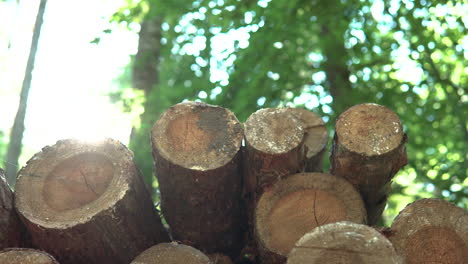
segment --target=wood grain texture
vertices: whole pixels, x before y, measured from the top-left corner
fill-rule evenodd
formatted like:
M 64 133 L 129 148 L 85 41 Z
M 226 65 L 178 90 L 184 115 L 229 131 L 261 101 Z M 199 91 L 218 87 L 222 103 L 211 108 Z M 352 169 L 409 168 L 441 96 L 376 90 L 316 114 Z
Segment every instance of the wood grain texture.
M 402 263 L 390 241 L 374 229 L 368 226 L 350 222 L 345 221 L 328 224 L 318 227 L 306 234 L 298 240 L 288 256 L 287 264 L 320 264 L 324 263 L 333 264 L 377 264 L 398 264 Z
M 153 205 L 149 192 L 133 161 L 133 153 L 118 141 L 107 139 L 102 141 L 90 143 L 76 140 L 63 140 L 44 148 L 30 159 L 25 167 L 20 170 L 16 190 L 15 206 L 32 237 L 33 246 L 53 254 L 61 263 L 128 263 L 146 248 L 159 242 L 168 241 L 168 236 Z
M 290 176 L 279 182 L 262 194 L 256 208 L 255 215 L 255 236 L 259 246 L 262 263 L 284 263 L 288 254 L 298 239 L 315 228 L 326 224 L 345 220 L 360 223 L 365 223 L 366 215 L 364 204 L 359 194 L 352 185 L 342 178 L 322 173 L 301 173 Z
M 395 219 L 390 229 L 389 239 L 394 245 L 396 250 L 404 259 L 406 264 L 427 263 L 439 263 L 464 264 L 468 263 L 468 211 L 446 201 L 438 199 L 423 199 L 414 202 L 406 206 Z

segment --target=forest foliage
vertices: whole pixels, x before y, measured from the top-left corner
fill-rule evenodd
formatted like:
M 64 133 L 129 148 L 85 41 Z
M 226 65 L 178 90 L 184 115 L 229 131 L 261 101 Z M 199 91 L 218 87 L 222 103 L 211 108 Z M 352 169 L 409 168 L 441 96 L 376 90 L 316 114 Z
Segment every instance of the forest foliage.
M 143 106 L 144 112 L 133 130 L 130 146 L 145 177 L 158 190 L 152 172 L 152 162 L 149 141 L 150 129 L 161 113 L 170 106 L 185 100 L 195 100 L 223 106 L 232 110 L 242 122 L 252 113 L 260 108 L 286 106 L 305 107 L 322 116 L 332 136 L 335 118 L 347 108 L 358 103 L 372 102 L 387 106 L 400 116 L 409 139 L 407 146 L 409 164 L 396 176 L 386 216 L 387 223 L 406 204 L 422 197 L 441 197 L 463 207 L 468 208 L 468 106 L 468 33 L 468 4 L 459 1 L 361 0 L 270 1 L 266 0 L 201 0 L 197 1 L 179 0 L 128 0 L 126 5 L 113 15 L 112 22 L 129 25 L 141 24 L 139 51 L 120 80 L 121 88 L 112 95 L 125 110 Z M 129 90 L 137 88 L 139 96 Z M 325 171 L 330 165 L 325 161 Z

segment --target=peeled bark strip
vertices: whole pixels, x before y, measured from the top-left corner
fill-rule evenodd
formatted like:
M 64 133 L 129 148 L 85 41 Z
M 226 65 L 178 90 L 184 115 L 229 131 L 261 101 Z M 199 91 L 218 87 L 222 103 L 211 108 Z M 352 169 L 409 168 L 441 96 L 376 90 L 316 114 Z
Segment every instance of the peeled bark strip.
M 58 264 L 57 260 L 52 256 L 45 252 L 33 249 L 25 248 L 8 248 L 0 252 L 0 263 L 17 264 Z
M 302 121 L 297 118 L 295 113 L 288 108 L 265 108 L 253 113 L 247 120 L 245 124 L 245 138 L 246 144 L 244 161 L 245 173 L 244 172 L 246 193 L 254 193 L 261 194 L 264 188 L 275 183 L 285 176 L 303 171 L 305 167 L 307 149 L 303 145 L 305 135 L 303 127 Z
M 459 264 L 468 264 L 468 211 L 454 205 L 446 201 L 435 199 L 422 199 L 410 204 L 402 210 L 392 224 L 389 238 L 397 251 L 405 260 L 406 264 L 426 263 Z
M 13 193 L 10 188 L 5 179 L 5 176 L 2 169 L 0 167 L 0 250 L 4 248 L 11 247 L 16 247 L 20 246 L 22 235 L 24 232 L 23 227 L 14 209 Z
M 162 211 L 170 227 L 174 239 L 195 247 L 209 253 L 219 252 L 234 257 L 238 254 L 242 247 L 243 231 L 245 224 L 241 203 L 241 194 L 240 151 L 243 135 L 242 126 L 232 112 L 220 107 L 199 103 L 189 102 L 175 105 L 169 108 L 154 125 L 151 136 L 155 166 L 161 194 L 161 205 Z
M 344 263 L 355 264 L 399 264 L 401 261 L 389 240 L 372 228 L 368 226 L 345 221 L 341 222 L 327 224 L 315 229 L 309 233 L 305 234 L 296 244 L 289 254 L 287 264 L 320 264 L 324 263 L 331 264 L 340 264 Z M 423 264 L 429 262 L 419 262 Z
M 198 250 L 192 247 L 174 242 L 171 243 L 162 243 L 152 247 L 146 250 L 134 259 L 131 264 L 194 264 L 211 264 L 210 259 L 205 254 Z
M 314 113 L 305 109 L 297 108 L 289 108 L 293 113 L 297 119 L 299 119 L 302 123 L 305 135 L 304 145 L 307 149 L 306 156 L 306 161 L 305 172 L 322 172 L 322 162 L 323 156 L 325 152 L 329 136 L 327 129 L 321 117 Z
M 30 159 L 25 167 L 21 169 L 16 187 L 16 197 L 15 206 L 32 237 L 33 245 L 52 254 L 62 263 L 128 263 L 137 255 L 150 246 L 169 239 L 154 207 L 149 193 L 133 161 L 133 154 L 118 141 L 108 139 L 100 142 L 88 143 L 76 140 L 63 140 L 50 147 L 46 147 Z
M 366 214 L 363 202 L 359 194 L 352 185 L 342 178 L 333 175 L 321 173 L 300 173 L 291 176 L 277 183 L 270 189 L 265 191 L 259 200 L 255 214 L 255 234 L 260 250 L 262 263 L 285 263 L 286 257 L 298 239 L 315 228 L 326 224 L 345 220 L 364 224 L 366 220 Z
M 373 225 L 378 221 L 385 207 L 388 195 L 391 189 L 391 180 L 401 167 L 407 164 L 407 159 L 405 146 L 406 138 L 400 120 L 397 115 L 385 107 L 375 104 L 361 104 L 352 107 L 340 115 L 337 121 L 331 156 L 331 173 L 345 178 L 355 186 L 361 194 L 365 203 L 368 215 L 368 224 Z

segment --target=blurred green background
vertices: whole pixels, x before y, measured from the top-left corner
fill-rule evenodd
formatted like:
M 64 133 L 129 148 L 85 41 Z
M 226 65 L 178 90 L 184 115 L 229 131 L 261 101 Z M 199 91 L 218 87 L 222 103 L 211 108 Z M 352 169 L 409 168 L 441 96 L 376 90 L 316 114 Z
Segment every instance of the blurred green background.
M 399 0 L 384 1 L 360 0 L 287 0 L 244 0 L 191 1 L 183 0 L 127 0 L 112 5 L 88 39 L 87 44 L 108 53 L 107 64 L 102 64 L 102 71 L 116 63 L 120 70 L 111 74 L 113 83 L 101 91 L 100 96 L 105 96 L 127 121 L 122 141 L 134 151 L 136 160 L 146 179 L 154 187 L 157 201 L 157 185 L 152 174 L 152 161 L 149 140 L 150 129 L 161 113 L 170 106 L 185 100 L 195 100 L 223 106 L 232 110 L 242 122 L 259 108 L 285 106 L 304 107 L 322 116 L 332 137 L 335 118 L 347 108 L 358 103 L 372 102 L 387 106 L 400 116 L 409 140 L 407 146 L 409 164 L 396 175 L 383 223 L 389 225 L 398 212 L 407 204 L 419 198 L 438 197 L 468 209 L 468 33 L 468 3 L 463 1 Z M 5 127 L 0 135 L 0 157 L 4 157 L 10 131 Z M 93 2 L 85 1 L 82 13 L 78 12 L 76 20 L 87 21 L 87 10 L 93 10 Z M 25 161 L 36 150 L 24 144 L 22 157 Z M 134 43 L 133 51 L 119 50 L 118 46 L 128 42 Z M 130 37 L 112 39 L 115 35 L 125 31 L 131 32 Z M 117 63 L 111 60 L 123 55 L 130 59 Z M 325 171 L 329 169 L 328 154 L 325 159 Z M 19 87 L 10 92 L 19 95 Z M 72 34 L 78 34 L 79 30 L 71 28 Z M 88 61 L 89 67 L 97 62 Z M 65 23 L 62 29 L 69 31 Z M 64 39 L 56 36 L 59 43 Z M 89 68 L 85 62 L 82 69 Z

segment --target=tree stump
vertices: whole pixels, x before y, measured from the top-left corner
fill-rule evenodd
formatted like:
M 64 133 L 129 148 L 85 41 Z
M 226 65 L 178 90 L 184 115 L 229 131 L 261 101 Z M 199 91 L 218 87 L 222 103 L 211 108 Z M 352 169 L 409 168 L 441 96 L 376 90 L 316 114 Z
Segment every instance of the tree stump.
M 131 264 L 195 264 L 211 264 L 210 259 L 205 254 L 198 250 L 190 246 L 184 245 L 173 242 L 171 243 L 162 243 L 152 247 L 146 250 L 134 259 Z
M 305 134 L 302 121 L 297 118 L 298 114 L 289 108 L 265 108 L 253 113 L 247 120 L 245 124 L 245 150 L 244 163 L 245 171 L 244 176 L 245 192 L 249 194 L 254 193 L 258 195 L 262 193 L 264 188 L 277 182 L 285 176 L 303 171 L 305 167 L 307 150 L 304 144 Z
M 300 108 L 287 108 L 291 110 L 296 118 L 301 121 L 304 130 L 305 136 L 304 143 L 307 150 L 306 155 L 306 161 L 305 172 L 322 172 L 322 162 L 323 156 L 325 152 L 329 136 L 327 129 L 321 117 L 314 113 L 308 110 Z
M 162 114 L 160 118 L 155 124 L 152 131 L 152 144 L 156 173 L 161 194 L 161 205 L 162 211 L 170 227 L 174 239 L 195 247 L 209 253 L 222 253 L 235 258 L 242 248 L 243 232 L 246 223 L 241 198 L 241 184 L 242 180 L 240 164 L 241 154 L 240 150 L 243 136 L 243 128 L 233 113 L 226 109 L 220 107 L 199 103 L 190 102 L 174 105 Z
M 355 264 L 399 264 L 401 261 L 389 240 L 374 229 L 368 226 L 345 221 L 341 222 L 333 223 L 321 226 L 306 234 L 299 240 L 289 254 L 287 264 L 320 264 L 324 263 L 331 264 L 340 264 L 344 263 Z M 419 262 L 423 264 L 428 262 Z
M 33 249 L 27 248 L 7 248 L 7 249 L 0 251 L 0 263 L 17 264 L 58 264 L 57 260 L 49 254 L 45 252 Z
M 361 194 L 365 203 L 368 215 L 368 224 L 373 225 L 378 221 L 385 207 L 388 195 L 391 189 L 391 181 L 395 174 L 407 163 L 407 159 L 405 146 L 406 138 L 400 121 L 397 115 L 385 107 L 374 104 L 360 104 L 350 108 L 340 115 L 336 122 L 336 127 L 331 156 L 331 173 L 345 178 L 355 186 Z
M 398 253 L 405 259 L 405 263 L 410 264 L 423 263 L 464 264 L 468 264 L 468 211 L 454 205 L 446 201 L 435 199 L 422 199 L 410 204 L 401 211 L 392 224 L 389 238 Z
M 158 214 L 154 207 L 149 193 L 133 161 L 133 154 L 118 141 L 108 139 L 100 142 L 88 143 L 76 140 L 63 140 L 50 147 L 46 147 L 30 159 L 25 167 L 20 170 L 16 190 L 16 208 L 32 237 L 33 245 L 52 254 L 62 263 L 128 263 L 137 255 L 150 246 L 162 241 L 167 241 L 168 237 L 162 225 Z
M 255 234 L 260 250 L 262 263 L 284 263 L 288 254 L 293 247 L 295 242 L 305 234 L 317 227 L 329 223 L 346 220 L 358 223 L 365 223 L 366 215 L 363 202 L 359 194 L 352 185 L 342 178 L 333 175 L 320 173 L 300 173 L 288 177 L 264 192 L 260 198 L 255 213 Z
M 22 241 L 22 237 L 25 231 L 23 226 L 14 208 L 13 194 L 10 188 L 5 179 L 4 171 L 0 168 L 0 250 L 4 248 L 11 247 L 17 247 L 21 245 Z

